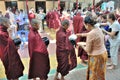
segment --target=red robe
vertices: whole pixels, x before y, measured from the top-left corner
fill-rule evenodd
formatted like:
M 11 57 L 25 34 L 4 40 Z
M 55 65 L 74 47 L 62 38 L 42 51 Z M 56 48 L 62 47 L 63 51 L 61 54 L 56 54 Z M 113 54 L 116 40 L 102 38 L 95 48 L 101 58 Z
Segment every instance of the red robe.
M 46 16 L 46 22 L 48 27 L 50 28 L 50 24 L 49 26 L 50 22 L 49 24 L 50 20 L 50 12 L 48 12 Z
M 83 23 L 83 17 L 80 16 L 80 13 L 77 13 L 76 16 L 73 17 L 73 21 L 74 33 L 77 34 L 75 33 L 80 33 L 81 29 L 82 31 Z M 76 41 L 77 43 L 79 41 L 79 37 Z
M 80 13 L 77 13 L 76 16 L 73 17 L 73 22 L 74 32 L 75 34 L 80 32 L 83 26 L 83 17 L 80 16 Z
M 75 49 L 74 48 L 68 39 L 69 34 L 70 33 L 66 32 L 66 30 L 61 27 L 60 28 L 57 32 L 56 37 L 56 44 L 57 46 L 56 53 L 58 65 L 57 68 L 57 72 L 60 72 L 62 76 L 64 76 L 68 74 L 70 70 L 71 70 L 77 66 L 77 62 L 76 58 Z M 70 57 L 72 64 L 69 64 L 68 56 L 70 53 Z
M 7 30 L 7 28 L 3 27 L 0 26 L 0 57 L 4 66 L 7 79 L 16 79 L 24 75 L 23 74 L 24 67 L 21 60 L 16 48 L 16 47 L 13 41 L 9 36 Z
M 47 74 L 49 73 L 50 67 L 49 58 L 47 48 L 44 42 L 40 36 L 37 30 L 36 30 L 32 28 L 31 28 L 29 33 L 28 40 L 28 45 L 30 58 L 30 62 L 29 73 L 28 77 L 29 79 L 39 77 L 42 79 L 47 79 L 48 78 Z
M 55 16 L 54 21 L 54 25 L 55 23 L 54 29 L 58 29 L 61 25 L 61 24 L 58 12 L 56 11 L 52 12 L 54 13 L 54 18 Z
M 50 15 L 49 22 L 49 28 L 54 28 L 55 25 L 54 22 L 55 17 L 53 11 L 52 11 L 48 14 Z

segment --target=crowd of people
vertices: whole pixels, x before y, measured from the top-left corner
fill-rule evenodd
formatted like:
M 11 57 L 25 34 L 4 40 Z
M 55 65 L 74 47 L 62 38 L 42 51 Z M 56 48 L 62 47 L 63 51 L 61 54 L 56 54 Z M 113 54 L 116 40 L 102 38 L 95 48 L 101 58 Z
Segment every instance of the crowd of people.
M 43 9 L 41 7 L 39 10 L 37 14 L 33 8 L 30 9 L 29 14 L 25 14 L 23 10 L 16 10 L 14 14 L 9 7 L 4 15 L 3 16 L 1 11 L 0 14 L 0 57 L 5 69 L 5 72 L 7 79 L 12 80 L 18 80 L 19 77 L 23 76 L 24 66 L 19 55 L 17 50 L 20 49 L 15 44 L 13 40 L 13 39 L 18 38 L 19 38 L 19 36 L 16 32 L 23 31 L 27 30 L 29 33 L 28 34 L 28 47 L 30 59 L 29 66 L 28 79 L 32 79 L 34 80 L 38 77 L 42 80 L 47 80 L 49 71 L 50 71 L 50 66 L 49 53 L 47 49 L 47 46 L 43 40 L 39 32 L 41 33 L 45 32 L 45 24 L 44 26 L 45 20 L 49 29 L 54 29 L 56 34 L 56 57 L 58 65 L 57 66 L 57 70 L 55 75 L 54 80 L 64 80 L 66 79 L 64 77 L 68 74 L 70 70 L 72 70 L 77 66 L 77 62 L 76 53 L 78 53 L 78 55 L 84 64 L 88 65 L 87 74 L 86 80 L 105 80 L 106 68 L 109 69 L 115 69 L 118 64 L 118 51 L 120 43 L 120 19 L 120 14 L 117 14 L 116 11 L 112 12 L 107 9 L 103 11 L 101 10 L 89 10 L 85 9 L 81 10 L 72 10 L 74 11 L 67 10 L 63 10 L 61 14 L 59 10 L 53 10 L 49 11 L 45 14 Z M 70 35 L 74 35 L 74 36 L 72 40 L 70 40 Z M 28 24 L 27 29 L 25 27 L 26 23 Z M 61 74 L 61 78 L 58 77 L 59 73 Z M 75 51 L 75 48 L 77 48 L 78 52 Z M 109 61 L 110 61 L 109 64 L 105 64 Z M 75 37 L 76 37 L 77 35 L 77 39 Z

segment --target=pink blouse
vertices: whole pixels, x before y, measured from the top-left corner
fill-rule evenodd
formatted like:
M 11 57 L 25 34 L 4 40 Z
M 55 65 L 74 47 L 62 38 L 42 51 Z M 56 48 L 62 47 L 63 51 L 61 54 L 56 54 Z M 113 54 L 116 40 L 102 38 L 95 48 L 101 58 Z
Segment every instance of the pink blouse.
M 90 55 L 98 55 L 104 53 L 106 50 L 104 42 L 104 35 L 101 29 L 100 28 L 96 28 L 92 30 L 87 34 L 86 48 L 87 53 Z

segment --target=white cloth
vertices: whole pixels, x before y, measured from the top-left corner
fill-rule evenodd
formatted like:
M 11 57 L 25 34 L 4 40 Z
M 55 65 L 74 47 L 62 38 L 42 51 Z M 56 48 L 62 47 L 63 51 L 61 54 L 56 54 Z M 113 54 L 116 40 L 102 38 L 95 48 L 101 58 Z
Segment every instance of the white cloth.
M 108 11 L 113 12 L 114 10 L 114 6 L 115 2 L 114 1 L 110 1 L 108 2 L 106 7 L 108 7 Z
M 120 44 L 120 23 L 119 25 L 118 21 L 116 21 L 109 27 L 113 30 L 112 31 L 116 32 L 119 31 L 118 35 L 113 37 L 110 37 L 109 40 L 112 46 L 116 46 L 116 45 Z
M 110 52 L 112 64 L 117 65 L 118 63 L 118 53 L 119 45 L 115 45 L 117 46 L 110 46 Z
M 119 25 L 118 21 L 115 21 L 110 27 L 112 30 L 113 31 L 117 32 L 118 30 L 119 32 L 117 35 L 118 36 L 111 37 L 109 38 L 110 46 L 110 50 L 111 60 L 114 65 L 117 65 L 118 63 L 118 51 L 120 43 L 120 24 Z

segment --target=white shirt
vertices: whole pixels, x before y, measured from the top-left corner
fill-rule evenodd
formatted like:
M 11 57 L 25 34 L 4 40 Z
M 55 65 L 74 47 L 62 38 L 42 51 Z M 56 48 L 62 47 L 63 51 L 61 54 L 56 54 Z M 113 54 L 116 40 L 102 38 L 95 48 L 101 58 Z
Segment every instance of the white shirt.
M 115 32 L 119 31 L 119 33 L 116 35 L 118 36 L 110 37 L 109 40 L 112 46 L 116 46 L 118 43 L 119 42 L 120 42 L 120 23 L 119 25 L 118 21 L 114 21 L 114 23 L 109 27 L 112 29 L 112 33 L 114 31 Z

